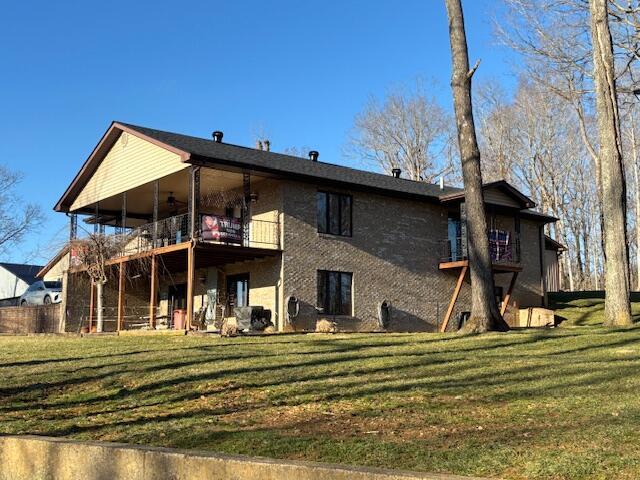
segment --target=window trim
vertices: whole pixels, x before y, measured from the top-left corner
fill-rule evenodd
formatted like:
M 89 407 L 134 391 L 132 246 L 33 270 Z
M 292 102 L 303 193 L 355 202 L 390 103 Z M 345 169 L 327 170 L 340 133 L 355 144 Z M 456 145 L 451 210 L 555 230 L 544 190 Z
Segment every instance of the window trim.
M 324 190 L 318 190 L 316 193 L 316 226 L 318 234 L 345 237 L 353 237 L 353 195 L 334 191 Z M 337 233 L 330 233 L 330 219 L 329 196 L 334 195 L 338 197 L 338 224 L 340 228 L 342 232 L 342 216 L 343 198 L 349 198 L 349 234 Z M 317 195 L 320 194 L 325 194 L 325 221 L 326 231 L 321 231 L 320 229 L 318 213 L 318 202 Z
M 317 269 L 316 274 L 317 300 L 316 299 L 317 307 L 323 311 L 317 310 L 319 315 L 350 317 L 354 316 L 354 305 L 353 282 L 354 275 L 353 272 L 349 272 L 334 270 Z M 349 275 L 349 309 L 348 313 L 344 313 L 341 309 L 340 313 L 335 313 L 327 312 L 326 306 L 330 306 L 332 302 L 330 300 L 330 283 L 329 278 L 330 274 L 338 274 L 339 282 L 339 291 L 342 292 L 342 280 L 344 275 Z M 324 290 L 323 294 L 324 298 L 324 305 L 319 305 L 320 301 L 320 278 L 324 273 Z M 341 293 L 340 294 L 339 303 L 341 307 L 344 305 Z

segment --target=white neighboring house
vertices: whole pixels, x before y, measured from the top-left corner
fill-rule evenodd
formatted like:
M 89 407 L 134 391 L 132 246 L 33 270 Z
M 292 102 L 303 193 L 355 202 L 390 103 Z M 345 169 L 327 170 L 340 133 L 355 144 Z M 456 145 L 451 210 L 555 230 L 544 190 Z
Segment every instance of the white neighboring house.
M 0 263 L 0 306 L 6 306 L 17 305 L 17 299 L 25 292 L 28 287 L 38 279 L 37 274 L 44 267 L 37 265 L 32 265 L 9 263 Z

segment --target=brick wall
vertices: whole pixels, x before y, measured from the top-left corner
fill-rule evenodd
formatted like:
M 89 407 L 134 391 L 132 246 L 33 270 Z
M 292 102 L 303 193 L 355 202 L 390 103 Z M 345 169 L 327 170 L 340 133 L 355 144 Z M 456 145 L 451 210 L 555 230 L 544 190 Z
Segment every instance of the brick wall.
M 287 181 L 283 190 L 283 296 L 294 295 L 300 300 L 300 313 L 288 330 L 313 330 L 319 318 L 327 318 L 336 322 L 340 330 L 378 330 L 377 305 L 382 299 L 392 303 L 392 321 L 389 331 L 434 331 L 442 320 L 455 286 L 459 270 L 443 271 L 438 270 L 443 240 L 447 238 L 447 209 L 440 205 L 359 192 L 334 191 L 353 194 L 353 237 L 342 237 L 317 233 L 316 196 L 318 186 Z M 523 268 L 513 299 L 521 306 L 540 305 L 542 292 L 540 281 L 539 232 L 537 225 L 530 221 L 521 220 L 521 233 Z M 317 300 L 317 270 L 333 270 L 353 273 L 353 317 L 331 317 L 318 314 L 315 307 Z M 470 286 L 467 278 L 453 314 L 470 309 Z M 506 290 L 511 276 L 500 273 L 495 281 Z M 504 218 L 505 225 L 514 219 Z
M 444 300 L 449 298 L 452 282 L 448 275 L 438 270 L 440 243 L 446 237 L 447 221 L 446 211 L 429 204 L 370 194 L 353 193 L 353 237 L 341 237 L 317 233 L 316 213 L 316 185 L 289 182 L 284 189 L 284 265 L 283 288 L 284 295 L 294 295 L 300 300 L 300 314 L 291 327 L 296 330 L 313 330 L 318 318 L 329 318 L 337 323 L 339 328 L 347 330 L 378 330 L 377 305 L 384 300 L 390 301 L 393 309 L 391 330 L 435 330 L 440 313 L 445 306 Z M 319 269 L 353 272 L 353 317 L 322 317 L 316 313 L 317 273 Z

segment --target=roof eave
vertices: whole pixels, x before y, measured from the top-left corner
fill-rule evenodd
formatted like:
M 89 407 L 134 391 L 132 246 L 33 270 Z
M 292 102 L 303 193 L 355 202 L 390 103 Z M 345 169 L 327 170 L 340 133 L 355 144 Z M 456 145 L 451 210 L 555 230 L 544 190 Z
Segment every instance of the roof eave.
M 436 195 L 432 195 L 399 191 L 395 189 L 363 185 L 345 181 L 324 179 L 320 180 L 316 177 L 312 175 L 308 175 L 292 172 L 287 172 L 276 168 L 272 168 L 265 166 L 248 166 L 242 162 L 206 156 L 192 154 L 188 161 L 194 165 L 205 166 L 210 166 L 213 164 L 221 165 L 233 168 L 239 171 L 246 171 L 259 172 L 273 177 L 294 179 L 315 184 L 321 183 L 327 185 L 361 191 L 372 192 L 383 195 L 424 200 L 435 203 L 440 203 L 440 197 Z
M 507 191 L 521 202 L 523 209 L 528 208 L 536 208 L 536 203 L 505 180 L 499 180 L 492 182 L 486 183 L 482 185 L 483 190 L 490 188 L 499 188 Z M 456 192 L 440 196 L 439 198 L 442 203 L 445 203 L 453 201 L 464 200 L 465 194 L 463 189 L 461 192 Z

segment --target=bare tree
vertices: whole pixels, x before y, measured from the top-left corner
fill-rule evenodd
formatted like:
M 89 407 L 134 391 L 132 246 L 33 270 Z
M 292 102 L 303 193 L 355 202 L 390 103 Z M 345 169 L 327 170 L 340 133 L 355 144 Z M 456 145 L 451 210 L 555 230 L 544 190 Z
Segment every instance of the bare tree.
M 400 168 L 407 177 L 413 180 L 434 183 L 439 176 L 450 175 L 454 172 L 453 125 L 451 117 L 438 103 L 434 97 L 428 96 L 419 81 L 414 91 L 398 88 L 389 92 L 382 105 L 372 96 L 363 111 L 356 116 L 353 129 L 344 152 L 349 156 L 367 161 L 390 174 L 393 168 Z
M 598 202 L 594 211 L 599 216 L 594 227 L 600 240 L 600 246 L 591 241 L 592 248 L 588 252 L 594 259 L 594 281 L 598 283 L 600 257 L 603 253 L 603 193 L 599 147 L 593 131 L 593 120 L 595 116 L 595 95 L 592 38 L 590 22 L 589 0 L 505 0 L 506 12 L 496 24 L 499 37 L 508 45 L 523 55 L 527 76 L 535 82 L 544 85 L 574 110 L 583 143 L 593 163 L 593 176 Z M 637 72 L 640 49 L 640 4 L 635 0 L 608 1 L 608 13 L 617 99 L 622 108 L 628 108 L 637 101 L 633 95 L 638 92 Z
M 123 252 L 126 246 L 131 240 L 131 236 L 126 234 L 118 235 L 109 235 L 102 233 L 91 233 L 85 238 L 73 241 L 71 247 L 73 251 L 77 252 L 77 258 L 78 266 L 83 267 L 89 277 L 96 286 L 96 308 L 97 316 L 96 330 L 99 334 L 104 328 L 104 311 L 103 306 L 104 292 L 104 286 L 112 275 L 111 267 L 107 262 Z
M 635 279 L 636 290 L 640 291 L 640 154 L 638 142 L 640 141 L 640 136 L 637 131 L 638 127 L 635 120 L 637 118 L 636 107 L 632 106 L 627 109 L 627 113 L 624 124 L 625 137 L 628 147 L 624 150 L 627 154 L 627 167 L 631 172 L 631 188 L 627 188 L 632 192 L 631 200 L 634 206 L 633 215 L 634 228 L 632 237 L 635 248 Z
M 583 142 L 575 110 L 543 84 L 522 76 L 512 99 L 493 84 L 480 87 L 479 135 L 483 172 L 488 180 L 505 179 L 515 185 L 535 200 L 540 210 L 559 218 L 555 225 L 547 225 L 547 233 L 552 234 L 562 243 L 572 247 L 562 258 L 562 278 L 566 278 L 570 290 L 591 287 L 598 282 L 596 262 L 599 250 L 598 208 L 592 164 Z
M 622 146 L 612 40 L 609 28 L 607 0 L 590 0 L 591 23 L 593 52 L 593 66 L 600 147 L 603 226 L 606 265 L 605 270 L 605 326 L 631 325 L 630 297 L 626 221 L 626 188 L 623 161 Z
M 468 234 L 468 250 L 472 296 L 471 317 L 463 328 L 463 332 L 476 333 L 492 330 L 507 331 L 508 326 L 500 314 L 496 301 L 489 247 L 487 225 L 483 194 L 480 155 L 475 129 L 472 106 L 471 87 L 472 77 L 478 64 L 470 69 L 461 0 L 445 0 L 448 13 L 453 72 L 451 81 L 456 119 L 465 195 L 465 205 Z
M 39 223 L 42 217 L 41 210 L 37 205 L 30 203 L 25 204 L 21 198 L 16 194 L 15 190 L 22 178 L 20 174 L 12 171 L 4 166 L 0 166 L 0 254 L 5 253 L 7 249 L 18 244 L 28 232 L 35 228 Z

